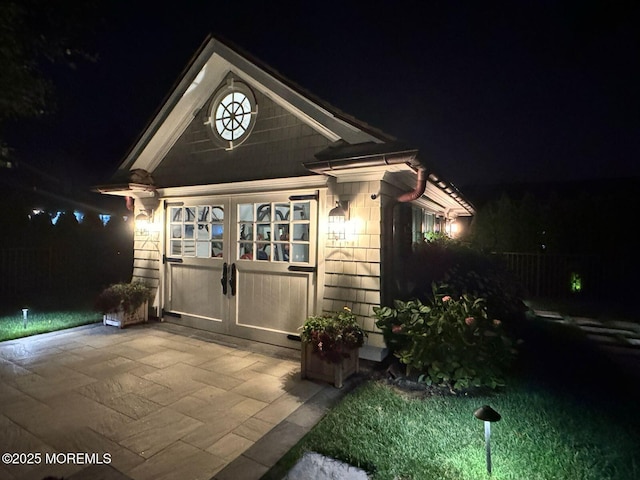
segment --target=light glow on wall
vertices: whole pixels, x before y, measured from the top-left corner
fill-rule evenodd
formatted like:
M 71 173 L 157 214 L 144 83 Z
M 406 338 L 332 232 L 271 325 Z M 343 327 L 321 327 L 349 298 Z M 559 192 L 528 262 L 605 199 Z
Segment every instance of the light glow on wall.
M 453 238 L 457 237 L 460 233 L 460 224 L 455 220 L 457 219 L 453 219 L 451 220 L 447 220 L 446 223 L 446 233 L 449 237 Z
M 197 75 L 193 81 L 189 86 L 183 95 L 184 96 L 196 89 L 198 85 L 202 82 L 206 73 L 206 64 Z
M 348 202 L 343 202 L 337 201 L 335 207 L 329 212 L 328 219 L 328 238 L 331 240 L 346 240 L 346 236 L 348 217 Z

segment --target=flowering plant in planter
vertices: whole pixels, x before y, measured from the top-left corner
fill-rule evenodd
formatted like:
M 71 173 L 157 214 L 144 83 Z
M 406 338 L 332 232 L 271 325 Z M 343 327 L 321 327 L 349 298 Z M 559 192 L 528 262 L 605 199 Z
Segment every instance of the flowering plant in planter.
M 151 289 L 143 283 L 138 281 L 128 283 L 119 283 L 113 284 L 103 290 L 96 299 L 94 308 L 104 314 L 123 312 L 126 314 L 131 314 L 137 311 L 144 303 L 149 301 L 151 296 Z
M 344 307 L 342 311 L 318 316 L 310 316 L 300 329 L 302 341 L 311 345 L 314 353 L 327 362 L 336 364 L 351 356 L 352 350 L 360 348 L 364 342 L 365 332 L 357 322 L 356 317 L 348 307 Z

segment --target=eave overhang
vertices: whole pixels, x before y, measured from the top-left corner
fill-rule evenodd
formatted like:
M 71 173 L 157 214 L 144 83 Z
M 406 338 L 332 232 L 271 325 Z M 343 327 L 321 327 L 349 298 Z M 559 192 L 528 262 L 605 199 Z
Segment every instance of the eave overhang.
M 417 172 L 422 169 L 430 170 L 425 163 L 419 159 L 417 149 L 406 148 L 401 150 L 393 150 L 394 145 L 386 144 L 369 144 L 332 147 L 316 154 L 317 161 L 304 163 L 305 167 L 313 172 L 335 177 L 340 182 L 365 180 L 367 174 L 375 173 L 380 178 L 390 178 L 389 174 L 402 174 L 392 175 L 400 179 L 400 183 L 411 185 L 411 181 L 415 182 Z M 455 186 L 445 181 L 434 173 L 429 173 L 424 192 L 415 202 L 431 206 L 436 205 L 452 216 L 469 216 L 475 214 L 475 209 L 462 195 Z
M 156 187 L 152 185 L 133 183 L 126 184 L 120 184 L 97 186 L 92 189 L 92 190 L 100 193 L 114 196 L 131 197 L 136 199 L 153 198 L 157 196 Z

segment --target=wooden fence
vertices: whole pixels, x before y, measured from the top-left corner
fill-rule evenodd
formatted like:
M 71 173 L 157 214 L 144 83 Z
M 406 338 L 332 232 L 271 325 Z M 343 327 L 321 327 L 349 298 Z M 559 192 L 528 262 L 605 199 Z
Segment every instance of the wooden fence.
M 54 253 L 52 248 L 2 248 L 0 252 L 0 296 L 7 298 L 13 295 L 18 295 L 25 291 L 33 291 L 51 288 L 54 280 Z
M 501 259 L 505 266 L 523 286 L 527 295 L 538 297 L 561 298 L 578 294 L 588 296 L 594 299 L 601 299 L 608 295 L 624 295 L 629 294 L 637 262 L 637 254 L 595 255 L 501 252 L 492 254 Z
M 96 278 L 95 272 L 99 273 L 116 262 L 100 262 L 89 257 L 82 248 L 27 247 L 17 248 L 0 248 L 0 303 L 7 304 L 28 300 L 33 301 L 45 296 L 57 298 L 94 287 L 101 278 Z
M 592 298 L 599 299 L 609 295 L 616 296 L 636 297 L 637 283 L 635 279 L 640 268 L 640 255 L 636 253 L 621 253 L 615 256 L 545 254 L 527 253 L 502 252 L 492 254 L 501 260 L 507 268 L 521 284 L 527 296 L 561 298 L 576 294 L 587 295 Z M 86 261 L 78 260 L 77 255 L 70 251 L 45 247 L 43 248 L 0 248 L 0 299 L 8 299 L 28 292 L 49 291 L 59 291 L 79 286 L 86 282 L 89 271 L 96 268 Z

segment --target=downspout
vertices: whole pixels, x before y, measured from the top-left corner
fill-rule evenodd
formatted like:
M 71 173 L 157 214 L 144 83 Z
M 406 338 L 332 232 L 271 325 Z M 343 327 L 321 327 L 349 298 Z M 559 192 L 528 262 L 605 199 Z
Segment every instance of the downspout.
M 396 202 L 404 203 L 413 201 L 421 197 L 426 189 L 427 179 L 426 168 L 423 166 L 419 166 L 417 176 L 416 186 L 413 191 L 404 193 L 396 198 Z
M 385 260 L 382 264 L 381 276 L 383 280 L 384 289 L 381 293 L 381 304 L 386 305 L 392 305 L 397 287 L 395 283 L 396 274 L 395 269 L 395 239 L 394 224 L 395 217 L 394 212 L 394 208 L 397 203 L 406 203 L 416 200 L 422 196 L 426 189 L 428 175 L 425 167 L 421 165 L 417 165 L 418 169 L 416 183 L 414 190 L 401 194 L 394 199 L 392 198 L 388 200 L 383 209 L 382 235 L 383 241 L 383 250 L 382 254 Z
M 325 174 L 331 171 L 341 170 L 349 168 L 368 166 L 390 165 L 403 163 L 417 169 L 417 178 L 414 190 L 401 194 L 395 198 L 388 198 L 382 207 L 381 232 L 382 241 L 381 252 L 383 260 L 381 264 L 381 277 L 382 281 L 381 300 L 381 305 L 392 305 L 395 291 L 394 277 L 394 206 L 398 203 L 405 203 L 413 201 L 421 197 L 426 189 L 428 175 L 426 168 L 417 159 L 417 150 L 409 150 L 390 154 L 367 155 L 356 158 L 333 159 L 306 163 L 303 165 L 309 170 L 316 173 Z

